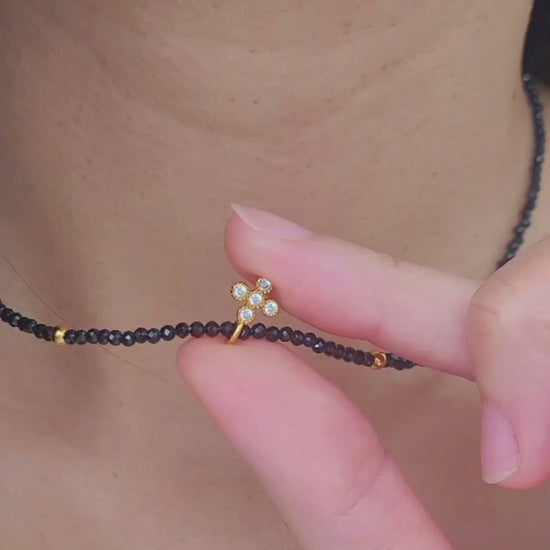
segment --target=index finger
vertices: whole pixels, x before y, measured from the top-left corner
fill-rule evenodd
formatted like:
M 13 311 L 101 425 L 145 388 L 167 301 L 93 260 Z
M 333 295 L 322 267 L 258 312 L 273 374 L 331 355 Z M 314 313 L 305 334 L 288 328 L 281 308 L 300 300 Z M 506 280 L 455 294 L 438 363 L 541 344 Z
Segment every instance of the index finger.
M 234 206 L 236 214 L 229 220 L 226 230 L 226 248 L 229 259 L 237 270 L 246 275 L 262 275 L 274 281 L 281 306 L 289 313 L 323 330 L 345 337 L 367 340 L 390 351 L 400 354 L 420 364 L 472 379 L 474 375 L 467 347 L 466 318 L 469 302 L 479 285 L 477 281 L 429 268 L 395 260 L 389 256 L 356 246 L 329 236 L 319 235 L 261 210 Z

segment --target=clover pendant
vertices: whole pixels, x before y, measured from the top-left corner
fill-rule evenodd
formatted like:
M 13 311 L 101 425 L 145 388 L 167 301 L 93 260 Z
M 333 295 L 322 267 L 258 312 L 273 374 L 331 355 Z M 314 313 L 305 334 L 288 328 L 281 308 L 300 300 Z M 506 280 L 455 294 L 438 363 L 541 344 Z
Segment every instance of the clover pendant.
M 272 299 L 268 299 L 268 295 L 273 289 L 272 282 L 264 278 L 259 278 L 256 283 L 255 287 L 251 289 L 245 282 L 236 282 L 231 288 L 231 294 L 235 300 L 246 302 L 237 312 L 237 325 L 235 331 L 227 343 L 233 343 L 238 339 L 245 325 L 250 325 L 254 320 L 258 310 L 268 317 L 275 317 L 279 312 L 280 308 L 278 303 Z

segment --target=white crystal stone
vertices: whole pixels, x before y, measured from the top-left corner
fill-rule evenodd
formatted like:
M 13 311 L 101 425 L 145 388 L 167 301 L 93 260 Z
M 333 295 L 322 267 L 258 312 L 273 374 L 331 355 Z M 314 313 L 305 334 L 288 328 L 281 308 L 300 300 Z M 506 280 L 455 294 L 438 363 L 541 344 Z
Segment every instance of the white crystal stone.
M 255 314 L 253 310 L 247 307 L 243 308 L 239 311 L 239 319 L 245 322 L 249 322 L 251 321 L 255 318 Z
M 232 288 L 232 296 L 238 300 L 242 300 L 245 299 L 249 292 L 249 290 L 246 284 L 242 283 L 236 283 Z
M 262 294 L 258 292 L 254 292 L 248 297 L 248 301 L 249 305 L 256 308 L 262 306 L 264 302 L 264 298 Z
M 262 278 L 258 280 L 257 286 L 260 291 L 264 293 L 270 292 L 272 288 L 272 282 L 264 278 Z
M 265 315 L 271 317 L 277 315 L 279 312 L 279 306 L 277 302 L 273 300 L 268 300 L 270 301 L 267 301 L 263 308 L 263 311 Z

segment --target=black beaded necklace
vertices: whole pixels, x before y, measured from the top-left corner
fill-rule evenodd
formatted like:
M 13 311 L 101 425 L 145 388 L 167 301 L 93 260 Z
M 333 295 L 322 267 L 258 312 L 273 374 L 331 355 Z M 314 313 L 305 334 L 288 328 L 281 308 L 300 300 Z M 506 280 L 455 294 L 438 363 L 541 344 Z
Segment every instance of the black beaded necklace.
M 390 367 L 400 370 L 412 368 L 416 363 L 392 353 L 363 351 L 325 340 L 311 332 L 304 333 L 290 327 L 279 328 L 274 326 L 267 327 L 262 323 L 251 324 L 257 310 L 261 309 L 268 317 L 276 315 L 279 309 L 278 304 L 266 297 L 272 289 L 271 281 L 262 278 L 258 280 L 255 288 L 251 289 L 244 283 L 236 283 L 231 290 L 233 297 L 238 300 L 246 301 L 246 305 L 239 309 L 236 322 L 226 321 L 220 324 L 212 320 L 206 324 L 197 321 L 189 324 L 182 322 L 175 325 L 165 325 L 159 329 L 141 327 L 131 331 L 100 329 L 77 330 L 43 324 L 22 315 L 0 302 L 0 319 L 9 325 L 42 340 L 59 344 L 77 345 L 91 344 L 131 346 L 135 344 L 153 343 L 181 338 L 223 335 L 230 344 L 236 340 L 263 339 L 272 342 L 289 342 L 295 346 L 304 346 L 316 353 L 377 369 Z M 531 179 L 526 200 L 512 238 L 508 244 L 504 255 L 496 266 L 501 267 L 515 256 L 524 241 L 524 235 L 531 222 L 531 217 L 536 205 L 539 192 L 545 151 L 545 131 L 542 105 L 539 99 L 534 78 L 528 73 L 523 75 L 523 85 L 532 111 L 535 147 L 531 171 Z

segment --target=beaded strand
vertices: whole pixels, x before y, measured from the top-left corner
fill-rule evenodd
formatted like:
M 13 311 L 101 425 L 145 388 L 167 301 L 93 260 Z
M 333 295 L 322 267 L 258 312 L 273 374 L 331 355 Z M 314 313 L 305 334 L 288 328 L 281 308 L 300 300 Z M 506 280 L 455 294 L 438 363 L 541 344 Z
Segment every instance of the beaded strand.
M 212 320 L 205 324 L 198 321 L 188 324 L 182 321 L 176 325 L 165 325 L 160 328 L 140 328 L 125 331 L 93 328 L 85 330 L 66 329 L 62 327 L 42 324 L 6 306 L 0 300 L 0 319 L 8 325 L 26 333 L 31 333 L 38 339 L 59 344 L 77 345 L 92 344 L 119 346 L 130 346 L 147 343 L 155 344 L 161 341 L 170 341 L 177 337 L 182 339 L 188 337 L 200 338 L 205 335 L 209 337 L 224 336 L 228 341 L 233 337 L 239 340 L 256 339 L 265 339 L 270 342 L 287 342 L 295 346 L 303 346 L 318 354 L 322 354 L 344 362 L 367 366 L 375 369 L 390 368 L 401 370 L 413 368 L 415 363 L 392 353 L 363 351 L 325 340 L 312 332 L 307 333 L 287 327 L 266 326 L 260 323 L 239 326 L 237 322 L 226 321 L 220 324 Z M 520 220 L 514 229 L 514 235 L 508 244 L 504 255 L 497 264 L 499 268 L 515 257 L 524 241 L 525 232 L 531 224 L 532 214 L 535 208 L 540 190 L 545 153 L 546 136 L 545 132 L 543 106 L 539 99 L 535 79 L 529 74 L 523 74 L 523 84 L 532 112 L 535 145 L 531 173 L 531 179 L 525 203 L 521 212 Z
M 153 344 L 178 338 L 183 339 L 189 337 L 197 338 L 222 336 L 229 339 L 235 330 L 236 322 L 226 321 L 220 324 L 214 321 L 204 323 L 197 321 L 190 323 L 181 322 L 176 325 L 165 325 L 160 328 L 148 328 L 140 327 L 132 331 L 125 331 L 93 328 L 86 330 L 65 329 L 61 327 L 42 324 L 7 307 L 0 300 L 0 319 L 7 324 L 24 332 L 33 334 L 38 339 L 61 344 L 74 345 L 94 344 L 131 347 L 136 344 L 148 343 Z M 257 323 L 251 326 L 245 325 L 238 339 L 244 341 L 252 338 L 257 340 L 264 339 L 270 342 L 282 342 L 311 349 L 314 353 L 321 354 L 346 362 L 378 369 L 386 367 L 401 370 L 412 368 L 416 365 L 411 361 L 390 353 L 379 354 L 344 346 L 332 341 L 327 341 L 312 332 L 303 332 L 287 326 L 282 328 L 271 326 L 267 327 L 262 323 Z

